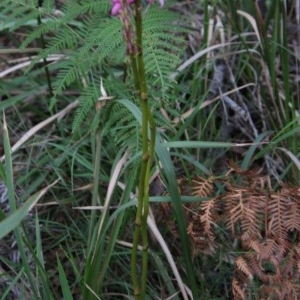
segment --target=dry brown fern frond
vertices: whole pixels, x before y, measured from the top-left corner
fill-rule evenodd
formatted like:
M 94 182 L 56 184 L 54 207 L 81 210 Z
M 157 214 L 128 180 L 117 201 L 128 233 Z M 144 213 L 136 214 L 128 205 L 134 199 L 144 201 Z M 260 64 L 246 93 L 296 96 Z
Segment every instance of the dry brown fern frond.
M 285 219 L 287 215 L 287 211 L 286 207 L 288 206 L 289 202 L 288 198 L 280 193 L 272 193 L 270 196 L 270 200 L 269 200 L 267 205 L 268 219 L 268 232 L 273 234 L 277 236 L 280 240 L 285 240 L 287 237 L 288 232 L 286 226 Z
M 281 190 L 276 193 L 285 199 L 285 214 L 284 223 L 286 230 L 291 231 L 295 230 L 300 232 L 300 207 L 299 203 L 300 199 L 300 188 L 292 186 L 284 185 Z
M 235 235 L 239 235 L 240 236 L 242 240 L 248 240 L 254 236 L 260 238 L 261 234 L 262 218 L 261 218 L 263 211 L 264 206 L 263 195 L 253 195 L 250 189 L 234 187 L 230 186 L 226 195 L 223 198 L 224 203 L 225 201 L 226 212 L 228 216 L 226 223 L 227 227 L 230 228 L 231 232 Z M 238 229 L 239 234 L 237 232 Z
M 246 187 L 252 190 L 253 192 L 258 191 L 263 191 L 272 190 L 272 186 L 271 184 L 270 177 L 266 175 L 262 175 L 263 171 L 263 168 L 255 168 L 250 170 L 246 170 L 241 168 L 234 162 L 230 161 L 228 165 L 229 169 L 229 171 L 225 174 L 225 178 L 227 178 L 228 182 L 232 182 L 232 181 L 236 182 L 239 181 L 239 187 Z
M 234 278 L 233 277 L 232 284 L 232 290 L 233 296 L 235 300 L 244 300 L 246 299 L 246 295 L 245 288 L 246 287 L 240 286 L 240 282 L 239 282 Z
M 218 206 L 215 199 L 213 199 L 202 203 L 201 207 L 202 213 L 200 220 L 204 230 L 204 234 L 208 236 L 211 241 L 215 240 L 214 228 L 213 230 L 218 209 L 216 206 Z
M 191 211 L 194 207 L 189 208 L 185 205 L 186 213 L 187 217 L 189 221 L 188 230 L 187 232 L 191 239 L 195 250 L 193 255 L 197 255 L 198 253 L 213 254 L 217 245 L 215 241 L 215 230 L 216 222 L 220 213 L 220 206 L 216 199 L 212 199 L 201 203 L 200 210 L 198 209 L 191 218 Z
M 191 203 L 184 206 L 185 210 L 185 214 L 188 224 L 187 232 L 192 242 L 193 248 L 193 257 L 200 253 L 209 254 L 213 254 L 215 250 L 216 246 L 215 239 L 214 227 L 218 219 L 218 215 L 220 214 L 220 204 L 213 199 L 205 201 L 201 202 L 201 204 L 197 203 Z M 192 195 L 198 197 L 207 198 L 212 196 L 214 192 L 214 183 L 216 179 L 211 175 L 207 180 L 202 177 L 198 176 L 192 181 L 192 188 L 191 186 Z
M 259 299 L 294 299 L 295 295 L 300 295 L 299 287 L 300 281 L 300 191 L 299 187 L 284 185 L 276 190 L 272 189 L 269 176 L 260 176 L 260 170 L 246 171 L 232 166 L 231 169 L 222 180 L 213 178 L 207 180 L 198 178 L 193 181 L 196 187 L 192 187 L 193 195 L 213 196 L 213 187 L 217 187 L 216 183 L 222 183 L 224 187 L 224 193 L 212 199 L 189 206 L 189 214 L 186 214 L 189 222 L 189 234 L 194 247 L 194 253 L 214 253 L 206 250 L 218 248 L 237 250 L 236 246 L 239 245 L 239 249 L 245 253 L 236 258 L 234 275 L 232 281 L 232 292 L 235 299 L 250 299 L 259 297 Z M 226 237 L 222 239 L 216 229 L 223 225 L 227 226 Z M 227 239 L 230 234 L 240 243 L 233 245 L 233 239 Z M 228 245 L 219 244 L 221 240 Z M 284 281 L 284 287 L 280 287 Z M 190 211 L 194 210 L 194 214 Z
M 272 238 L 265 238 L 259 245 L 259 249 L 260 250 L 256 251 L 258 255 L 260 260 L 267 260 L 271 258 L 274 254 L 276 254 L 284 252 L 284 248 L 283 251 L 278 251 L 280 247 L 282 250 L 282 245 L 281 245 L 278 243 L 277 243 L 276 239 Z M 282 255 L 280 255 L 281 257 L 282 260 Z
M 253 272 L 253 268 L 251 267 L 250 269 L 250 266 L 248 262 L 246 261 L 244 257 L 240 256 L 236 259 L 236 265 L 238 270 L 239 270 L 250 280 L 252 280 L 254 275 Z
M 198 176 L 193 180 L 192 195 L 200 197 L 209 197 L 213 195 L 214 189 L 214 184 L 215 180 L 216 180 L 214 176 L 210 176 L 210 177 L 206 179 L 202 177 Z
M 200 253 L 208 255 L 212 255 L 215 253 L 215 249 L 217 246 L 213 238 L 213 241 L 210 236 L 209 238 L 207 235 L 201 234 L 201 231 L 199 231 L 199 228 L 195 227 L 195 224 L 191 222 L 188 226 L 187 231 L 188 235 L 190 238 L 192 242 L 193 248 L 193 259 Z
M 300 275 L 298 265 L 300 258 L 298 251 L 298 246 L 293 246 L 293 244 L 286 241 L 284 241 L 268 238 L 265 242 L 264 238 L 260 243 L 257 241 L 250 242 L 249 244 L 256 252 L 248 252 L 238 257 L 236 261 L 236 269 L 234 277 L 235 283 L 242 287 L 247 287 L 246 292 L 247 290 L 248 296 L 244 299 L 250 299 L 252 294 L 252 289 L 251 289 L 253 278 L 256 278 L 256 282 L 260 283 L 259 290 L 261 295 L 260 299 L 298 299 L 293 297 L 299 293 Z M 284 286 L 282 282 L 286 282 Z M 267 290 L 269 294 L 265 294 Z M 273 295 L 272 298 L 268 296 Z

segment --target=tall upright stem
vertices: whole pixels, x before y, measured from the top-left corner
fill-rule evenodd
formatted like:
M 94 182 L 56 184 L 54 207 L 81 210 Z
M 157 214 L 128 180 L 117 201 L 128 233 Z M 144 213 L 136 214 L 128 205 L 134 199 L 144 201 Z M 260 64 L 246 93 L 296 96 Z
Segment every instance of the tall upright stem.
M 131 63 L 134 76 L 134 79 L 140 100 L 142 113 L 142 158 L 139 178 L 138 201 L 135 222 L 135 229 L 133 238 L 132 261 L 131 269 L 132 273 L 132 277 L 135 300 L 145 299 L 147 278 L 148 256 L 148 245 L 147 222 L 149 207 L 149 185 L 151 166 L 154 151 L 155 141 L 155 123 L 149 106 L 148 99 L 146 77 L 143 58 L 142 35 L 142 26 L 141 1 L 137 0 L 135 4 L 135 15 L 136 39 L 137 55 L 131 55 Z M 138 271 L 138 244 L 141 238 L 142 245 L 142 259 L 141 280 L 139 280 Z M 148 140 L 148 127 L 150 127 L 150 146 Z

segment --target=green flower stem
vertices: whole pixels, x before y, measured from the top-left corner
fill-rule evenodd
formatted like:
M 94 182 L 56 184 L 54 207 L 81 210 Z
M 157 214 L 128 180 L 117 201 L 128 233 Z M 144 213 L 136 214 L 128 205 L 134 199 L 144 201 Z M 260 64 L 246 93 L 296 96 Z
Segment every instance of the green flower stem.
M 141 1 L 137 0 L 135 4 L 136 10 L 135 19 L 137 55 L 135 56 L 131 55 L 131 64 L 134 76 L 135 86 L 138 92 L 141 103 L 142 117 L 142 159 L 139 180 L 139 189 L 137 209 L 135 221 L 135 229 L 133 239 L 132 260 L 131 264 L 132 278 L 135 300 L 140 300 L 145 299 L 147 278 L 148 260 L 148 243 L 147 220 L 149 208 L 149 188 L 151 165 L 154 153 L 155 141 L 155 122 L 149 107 L 147 91 L 146 77 L 143 58 L 142 47 L 142 28 Z M 139 281 L 138 268 L 138 246 L 140 239 L 142 243 L 142 258 L 141 281 Z M 148 140 L 148 127 L 150 127 L 150 147 Z
M 143 204 L 142 229 L 142 233 L 143 251 L 142 255 L 143 263 L 142 275 L 141 284 L 141 299 L 145 299 L 146 288 L 147 278 L 148 254 L 148 245 L 147 224 L 147 220 L 149 209 L 149 187 L 151 171 L 151 167 L 152 159 L 154 154 L 156 129 L 154 120 L 151 112 L 147 102 L 147 110 L 148 122 L 150 126 L 150 148 L 145 175 L 144 182 L 144 190 L 143 194 L 144 199 Z
M 140 89 L 139 78 L 138 74 L 139 74 L 138 70 L 137 61 L 135 55 L 131 54 L 130 57 L 130 61 L 132 70 L 134 75 L 134 79 L 135 87 L 136 91 L 139 91 Z

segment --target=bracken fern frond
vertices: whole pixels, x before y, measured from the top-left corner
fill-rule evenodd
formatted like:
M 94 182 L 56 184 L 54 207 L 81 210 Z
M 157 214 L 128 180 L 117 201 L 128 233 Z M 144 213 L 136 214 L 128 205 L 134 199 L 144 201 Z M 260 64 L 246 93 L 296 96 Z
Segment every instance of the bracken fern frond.
M 188 226 L 187 231 L 194 247 L 194 255 L 201 253 L 212 255 L 218 248 L 227 249 L 232 253 L 231 258 L 235 265 L 232 281 L 232 292 L 235 300 L 242 299 L 296 299 L 299 294 L 300 284 L 299 280 L 300 268 L 299 232 L 300 192 L 299 187 L 284 184 L 275 191 L 269 184 L 270 180 L 267 176 L 261 176 L 257 170 L 249 171 L 232 167 L 224 178 L 212 178 L 205 179 L 197 177 L 193 182 L 193 196 L 209 197 L 211 198 L 200 203 L 186 204 L 186 216 L 188 220 Z M 225 185 L 224 194 L 214 195 L 213 185 L 217 187 L 220 183 Z M 218 226 L 223 226 L 227 230 L 226 243 L 218 231 Z M 233 242 L 238 240 L 238 244 Z
M 13 29 L 25 25 L 28 20 L 36 22 L 34 29 L 27 35 L 22 44 L 23 49 L 43 36 L 46 42 L 45 47 L 40 52 L 28 70 L 33 67 L 36 61 L 47 58 L 51 55 L 62 55 L 60 61 L 55 62 L 56 75 L 52 82 L 54 97 L 51 103 L 52 107 L 68 87 L 76 88 L 81 95 L 73 124 L 73 129 L 78 128 L 95 102 L 94 94 L 89 92 L 94 90 L 93 84 L 94 80 L 85 80 L 99 73 L 94 72 L 95 68 L 101 69 L 103 80 L 110 76 L 112 67 L 126 64 L 125 51 L 122 34 L 121 23 L 117 17 L 110 16 L 110 0 L 95 1 L 85 0 L 80 2 L 73 0 L 66 1 L 58 10 L 53 1 L 45 0 L 40 8 L 37 1 L 26 2 L 3 0 L 0 5 L 9 18 L 10 22 L 15 22 Z M 145 70 L 148 77 L 150 102 L 153 95 L 161 103 L 169 100 L 168 91 L 174 83 L 169 76 L 180 62 L 183 42 L 182 34 L 184 30 L 178 23 L 178 15 L 168 9 L 162 10 L 157 5 L 146 8 L 144 17 L 143 34 Z M 116 81 L 122 81 L 127 86 L 131 84 L 130 79 L 118 76 L 114 78 L 117 87 Z M 118 97 L 118 91 L 114 88 L 114 97 Z M 38 16 L 42 22 L 37 22 Z

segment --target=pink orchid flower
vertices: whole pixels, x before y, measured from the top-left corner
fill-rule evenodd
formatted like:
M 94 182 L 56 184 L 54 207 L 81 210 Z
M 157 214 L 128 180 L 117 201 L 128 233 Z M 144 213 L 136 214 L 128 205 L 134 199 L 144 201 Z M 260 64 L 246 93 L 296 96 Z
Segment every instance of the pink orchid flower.
M 119 12 L 121 8 L 121 0 L 111 0 L 112 6 L 111 14 L 114 15 L 118 15 Z M 136 1 L 134 0 L 126 0 L 128 4 L 132 4 Z M 164 4 L 164 0 L 158 0 L 160 4 L 161 8 Z M 156 1 L 154 0 L 147 0 L 147 2 L 150 4 L 152 4 Z

